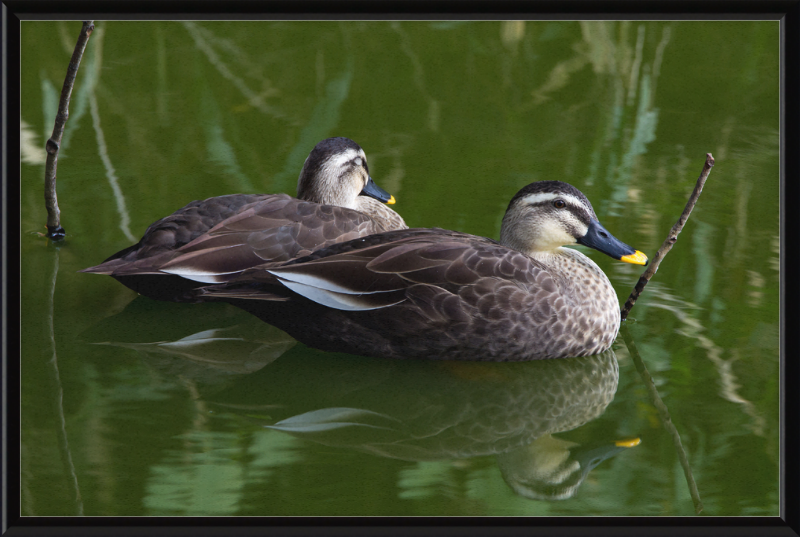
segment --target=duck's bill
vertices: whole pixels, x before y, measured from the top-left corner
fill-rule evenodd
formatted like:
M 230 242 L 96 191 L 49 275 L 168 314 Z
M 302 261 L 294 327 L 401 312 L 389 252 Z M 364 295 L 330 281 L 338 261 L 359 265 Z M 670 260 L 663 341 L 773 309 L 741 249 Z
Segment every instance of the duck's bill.
M 619 447 L 623 447 L 628 448 L 638 446 L 641 442 L 640 438 L 636 437 L 637 438 L 633 438 L 615 441 L 614 444 Z
M 393 204 L 396 202 L 395 198 L 375 183 L 370 176 L 365 186 L 360 193 L 360 195 L 365 195 L 387 204 Z
M 622 441 L 608 442 L 599 442 L 594 444 L 584 445 L 578 447 L 570 450 L 571 458 L 579 462 L 584 476 L 592 469 L 605 460 L 629 448 L 635 447 L 641 443 L 639 437 Z
M 622 242 L 607 231 L 597 220 L 590 222 L 586 235 L 576 241 L 580 244 L 597 250 L 615 259 L 634 264 L 646 265 L 648 261 L 647 256 L 641 252 Z
M 620 260 L 624 262 L 629 263 L 641 265 L 647 265 L 648 261 L 648 258 L 643 252 L 636 250 L 634 254 L 629 255 L 621 257 Z

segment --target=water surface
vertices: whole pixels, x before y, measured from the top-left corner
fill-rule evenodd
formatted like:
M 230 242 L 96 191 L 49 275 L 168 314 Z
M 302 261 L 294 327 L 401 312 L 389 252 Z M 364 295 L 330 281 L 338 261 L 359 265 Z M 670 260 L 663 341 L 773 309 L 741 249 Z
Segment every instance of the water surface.
M 42 196 L 44 143 L 50 135 L 66 66 L 80 28 L 80 22 L 22 22 L 22 404 L 21 491 L 23 515 L 695 515 L 695 509 L 676 449 L 621 337 L 608 354 L 580 359 L 509 364 L 461 364 L 383 360 L 315 352 L 228 305 L 166 304 L 142 298 L 108 277 L 76 273 L 138 240 L 148 225 L 193 200 L 237 192 L 294 192 L 302 162 L 316 142 L 330 136 L 349 136 L 366 150 L 373 179 L 398 199 L 397 209 L 411 226 L 449 228 L 498 239 L 501 217 L 513 193 L 532 180 L 565 180 L 585 192 L 608 231 L 652 257 L 682 210 L 709 151 L 717 163 L 686 228 L 632 312 L 628 328 L 676 427 L 704 505 L 703 516 L 778 516 L 779 500 L 779 22 L 98 22 L 79 70 L 58 164 L 58 194 L 67 241 L 56 247 L 37 236 L 47 221 Z M 624 302 L 642 269 L 587 251 L 606 273 Z M 637 447 L 601 451 L 615 441 L 639 437 Z

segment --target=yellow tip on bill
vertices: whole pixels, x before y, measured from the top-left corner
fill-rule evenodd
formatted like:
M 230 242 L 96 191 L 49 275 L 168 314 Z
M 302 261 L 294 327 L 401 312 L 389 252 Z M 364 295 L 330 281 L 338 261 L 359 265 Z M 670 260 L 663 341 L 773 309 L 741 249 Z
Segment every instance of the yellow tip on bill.
M 616 446 L 621 447 L 625 447 L 627 448 L 634 447 L 640 444 L 641 442 L 640 438 L 633 438 L 635 439 L 631 439 L 616 441 L 615 444 Z
M 637 250 L 634 254 L 629 255 L 621 257 L 621 261 L 634 264 L 642 265 L 646 265 L 648 261 L 648 257 L 642 252 Z
M 390 198 L 386 203 L 390 205 L 396 203 L 396 198 L 395 200 L 394 196 L 390 196 Z

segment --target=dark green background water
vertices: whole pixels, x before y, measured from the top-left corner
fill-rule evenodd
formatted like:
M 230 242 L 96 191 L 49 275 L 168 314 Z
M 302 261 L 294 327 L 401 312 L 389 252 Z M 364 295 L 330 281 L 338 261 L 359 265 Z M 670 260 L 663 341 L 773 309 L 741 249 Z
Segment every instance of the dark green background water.
M 373 178 L 399 200 L 395 207 L 412 227 L 438 226 L 496 238 L 510 196 L 530 181 L 559 178 L 585 192 L 603 223 L 618 238 L 653 256 L 682 210 L 709 151 L 717 163 L 684 231 L 632 312 L 628 327 L 681 436 L 704 507 L 703 515 L 779 515 L 779 24 L 768 22 L 111 22 L 98 22 L 80 67 L 58 164 L 58 194 L 67 240 L 57 248 L 38 236 L 46 221 L 42 190 L 45 151 L 69 57 L 81 26 L 77 21 L 22 23 L 22 515 L 693 515 L 695 511 L 676 450 L 620 336 L 610 357 L 523 364 L 465 364 L 390 361 L 318 353 L 288 339 L 228 305 L 174 305 L 142 299 L 110 278 L 76 273 L 138 240 L 148 224 L 193 200 L 236 192 L 293 192 L 302 162 L 316 142 L 330 136 L 349 136 L 365 148 Z M 642 443 L 599 464 L 565 500 L 529 499 L 507 485 L 508 468 L 538 465 L 530 447 L 549 435 L 582 445 L 638 436 Z M 625 300 L 642 270 L 590 252 Z M 614 373 L 601 396 L 576 394 L 575 383 L 604 371 Z M 352 409 L 343 414 L 306 414 L 292 433 L 263 426 L 331 407 Z

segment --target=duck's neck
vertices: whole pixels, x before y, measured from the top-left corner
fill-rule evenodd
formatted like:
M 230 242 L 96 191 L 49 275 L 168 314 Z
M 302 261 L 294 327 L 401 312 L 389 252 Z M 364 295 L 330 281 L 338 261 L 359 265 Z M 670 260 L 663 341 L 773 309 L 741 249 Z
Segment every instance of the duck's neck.
M 356 204 L 355 209 L 371 217 L 383 227 L 386 231 L 400 229 L 407 229 L 407 226 L 400 215 L 385 204 L 366 196 L 360 195 L 356 197 Z
M 551 266 L 564 266 L 576 264 L 580 267 L 586 270 L 596 274 L 608 282 L 606 275 L 592 259 L 576 249 L 564 247 L 558 247 L 552 250 L 533 252 L 527 254 L 531 257 Z
M 575 249 L 560 246 L 552 249 L 526 250 L 520 250 L 528 256 L 545 264 L 558 264 L 567 258 L 571 259 L 575 259 L 581 262 L 585 261 L 597 268 L 597 266 L 593 261 L 583 254 Z

